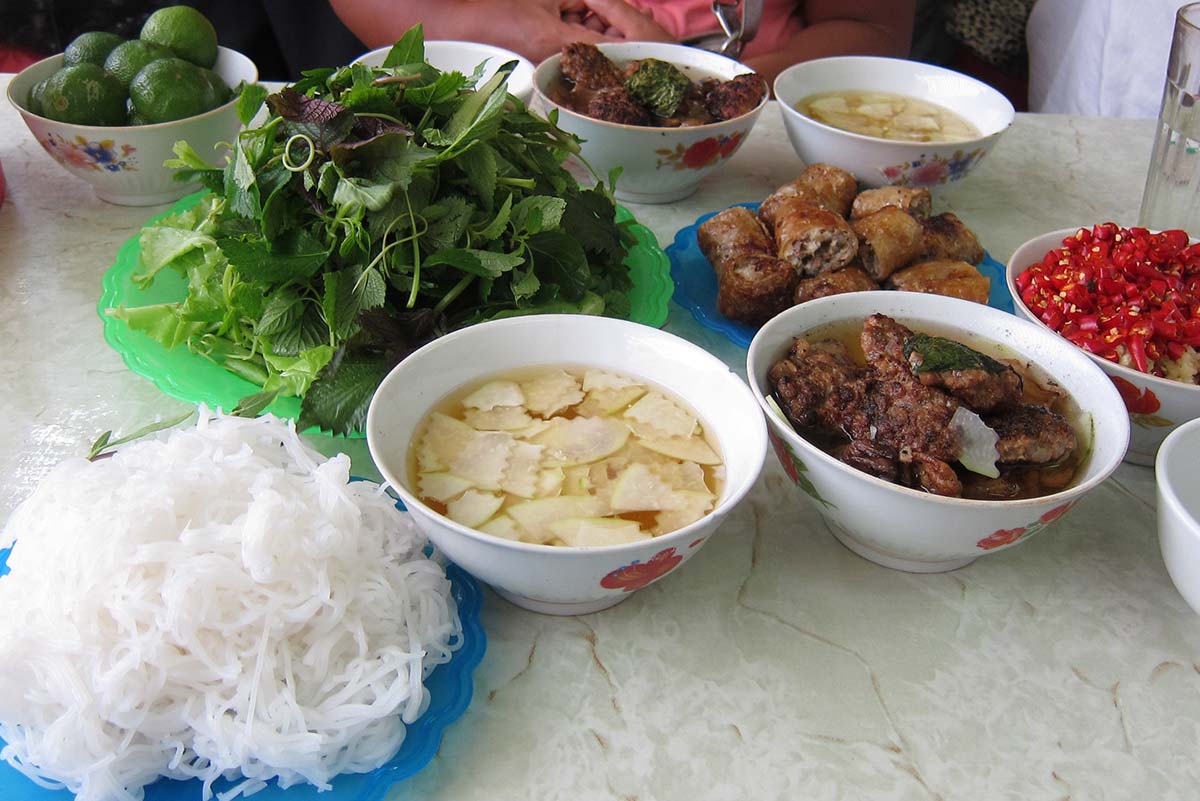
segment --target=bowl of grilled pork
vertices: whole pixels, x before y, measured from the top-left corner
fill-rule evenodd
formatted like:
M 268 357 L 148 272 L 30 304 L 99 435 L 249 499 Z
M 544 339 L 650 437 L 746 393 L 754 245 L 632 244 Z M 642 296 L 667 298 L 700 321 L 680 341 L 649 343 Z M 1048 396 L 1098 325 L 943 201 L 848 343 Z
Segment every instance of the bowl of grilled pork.
M 605 178 L 620 168 L 614 192 L 619 200 L 643 203 L 667 203 L 693 194 L 703 178 L 721 167 L 740 148 L 768 100 L 767 83 L 747 66 L 721 55 L 677 44 L 650 42 L 621 42 L 596 45 L 575 42 L 541 63 L 534 72 L 534 103 L 547 113 L 557 110 L 559 127 L 583 139 L 581 154 L 598 176 Z
M 852 551 L 880 565 L 910 572 L 939 572 L 961 568 L 982 555 L 1012 547 L 1048 527 L 1111 474 L 1123 458 L 1129 441 L 1129 422 L 1120 394 L 1088 356 L 1050 331 L 1002 311 L 955 298 L 920 293 L 876 291 L 834 295 L 792 307 L 769 320 L 752 340 L 747 357 L 748 380 L 767 418 L 771 440 L 781 464 L 802 495 L 825 517 L 836 537 Z

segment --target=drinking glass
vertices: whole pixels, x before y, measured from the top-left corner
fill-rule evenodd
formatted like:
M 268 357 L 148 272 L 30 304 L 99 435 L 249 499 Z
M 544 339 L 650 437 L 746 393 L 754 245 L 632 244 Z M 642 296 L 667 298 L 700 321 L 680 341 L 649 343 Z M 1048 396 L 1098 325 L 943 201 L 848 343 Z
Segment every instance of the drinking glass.
M 1200 2 L 1184 5 L 1177 12 L 1157 130 L 1139 217 L 1139 225 L 1153 229 L 1183 229 L 1194 235 L 1200 235 L 1200 101 Z

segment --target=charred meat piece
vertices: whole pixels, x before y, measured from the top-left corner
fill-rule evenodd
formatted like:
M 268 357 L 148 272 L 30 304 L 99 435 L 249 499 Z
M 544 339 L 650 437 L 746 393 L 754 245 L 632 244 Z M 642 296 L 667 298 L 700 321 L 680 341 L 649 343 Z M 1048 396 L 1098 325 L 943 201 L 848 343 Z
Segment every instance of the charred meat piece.
M 636 101 L 624 87 L 618 86 L 598 90 L 593 93 L 587 105 L 587 116 L 620 124 L 646 126 L 653 124 L 653 117 L 650 112 Z
M 866 440 L 855 440 L 835 447 L 831 450 L 831 454 L 844 463 L 869 474 L 894 483 L 900 479 L 900 470 L 894 451 L 879 444 Z
M 905 343 L 915 335 L 911 330 L 891 318 L 881 314 L 874 314 L 867 318 L 860 338 L 866 360 L 875 370 L 911 377 L 911 370 L 905 350 Z
M 909 265 L 919 254 L 923 246 L 923 230 L 921 224 L 909 214 L 894 206 L 886 206 L 872 214 L 853 220 L 850 224 L 858 239 L 858 255 L 864 270 L 877 282 L 887 278 L 894 272 Z
M 857 253 L 858 240 L 848 223 L 838 215 L 796 196 L 785 196 L 769 204 L 764 202 L 759 210 L 759 216 L 774 234 L 777 256 L 792 265 L 800 276 L 807 277 L 840 269 L 850 263 Z
M 706 98 L 706 106 L 709 113 L 719 121 L 731 119 L 751 111 L 761 103 L 767 92 L 767 88 L 763 79 L 756 72 L 737 76 L 730 80 L 717 84 L 708 91 Z
M 849 421 L 855 429 L 870 427 L 863 411 L 868 388 L 866 370 L 853 363 L 844 350 L 832 347 L 816 347 L 801 337 L 796 337 L 786 357 L 772 366 L 768 373 L 768 379 L 783 410 L 796 428 L 822 427 L 836 429 L 842 428 Z
M 761 323 L 790 306 L 797 278 L 794 268 L 774 256 L 774 244 L 754 213 L 745 207 L 735 206 L 717 214 L 699 226 L 697 237 L 700 248 L 714 269 L 718 283 L 718 311 L 728 318 L 752 324 Z
M 990 279 L 966 261 L 943 259 L 915 264 L 892 274 L 889 280 L 890 286 L 898 290 L 921 292 L 959 298 L 987 305 L 990 292 Z
M 1011 366 L 995 360 L 956 341 L 922 334 L 915 335 L 905 342 L 904 351 L 913 372 L 924 385 L 944 389 L 956 397 L 969 409 L 980 415 L 1016 406 L 1022 401 L 1023 383 L 1021 377 Z
M 984 257 L 983 249 L 973 232 L 954 214 L 948 212 L 922 220 L 924 236 L 923 258 L 930 261 L 937 260 L 953 260 L 964 261 L 973 265 L 981 263 Z
M 910 374 L 895 373 L 871 382 L 866 408 L 868 426 L 845 428 L 852 438 L 873 440 L 894 446 L 900 462 L 911 461 L 916 455 L 926 455 L 948 462 L 957 460 L 962 448 L 959 433 L 949 425 L 959 405 L 954 399 L 934 389 L 924 386 Z M 844 421 L 848 425 L 857 419 Z
M 1076 447 L 1077 441 L 1074 429 L 1064 417 L 1041 406 L 1024 404 L 983 418 L 984 422 L 997 432 L 999 439 L 996 446 L 1000 456 L 998 464 L 1052 464 L 1065 459 Z
M 913 460 L 916 484 L 922 489 L 932 494 L 950 497 L 961 497 L 963 492 L 963 486 L 958 476 L 951 465 L 943 460 L 916 453 Z
M 864 190 L 854 198 L 851 214 L 852 218 L 862 218 L 889 206 L 896 207 L 919 219 L 929 216 L 931 209 L 931 195 L 928 189 L 897 186 L 889 186 L 880 188 Z
M 814 277 L 800 280 L 796 287 L 794 298 L 796 304 L 827 296 L 852 292 L 877 290 L 878 286 L 860 267 L 852 265 L 837 271 L 824 273 Z
M 579 89 L 596 90 L 623 86 L 623 79 L 617 67 L 594 45 L 579 42 L 566 45 L 562 51 L 560 66 L 562 75 Z

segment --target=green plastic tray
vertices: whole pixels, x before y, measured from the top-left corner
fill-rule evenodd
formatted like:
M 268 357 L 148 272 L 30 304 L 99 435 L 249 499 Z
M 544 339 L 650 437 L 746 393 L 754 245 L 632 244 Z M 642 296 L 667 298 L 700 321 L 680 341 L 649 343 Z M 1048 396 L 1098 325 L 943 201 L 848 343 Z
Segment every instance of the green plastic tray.
M 115 263 L 104 274 L 98 308 L 106 340 L 132 371 L 150 380 L 167 395 L 192 403 L 232 410 L 242 398 L 259 391 L 259 387 L 231 373 L 212 360 L 181 347 L 167 349 L 143 333 L 130 330 L 124 322 L 106 314 L 106 310 L 124 305 L 129 308 L 184 300 L 187 292 L 187 279 L 172 270 L 160 271 L 151 286 L 142 291 L 130 278 L 140 268 L 140 246 L 136 234 L 120 246 Z M 636 222 L 631 229 L 638 241 L 624 262 L 629 266 L 633 283 L 630 320 L 659 328 L 666 321 L 669 300 L 674 290 L 669 261 L 652 232 Z M 300 413 L 300 399 L 288 396 L 279 398 L 267 411 L 284 418 L 295 419 Z M 151 219 L 147 224 L 191 207 L 203 196 L 203 191 L 181 199 L 165 212 Z M 618 206 L 617 220 L 633 220 L 632 213 Z

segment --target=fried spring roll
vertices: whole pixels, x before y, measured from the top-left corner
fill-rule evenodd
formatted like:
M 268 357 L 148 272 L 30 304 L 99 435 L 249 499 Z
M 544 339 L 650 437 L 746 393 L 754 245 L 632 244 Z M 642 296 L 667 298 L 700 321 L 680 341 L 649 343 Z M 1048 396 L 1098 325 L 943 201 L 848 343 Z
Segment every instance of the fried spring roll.
M 760 206 L 759 215 L 775 237 L 777 256 L 792 265 L 802 278 L 840 269 L 853 261 L 858 249 L 858 238 L 844 218 L 798 196 L 786 196 Z
M 775 257 L 773 242 L 754 213 L 744 207 L 733 207 L 717 214 L 699 226 L 697 237 L 700 248 L 713 267 L 718 281 L 718 311 L 728 318 L 750 324 L 762 323 L 792 304 L 792 297 L 797 278 L 795 270 L 785 262 Z
M 879 286 L 859 266 L 851 265 L 844 269 L 801 280 L 797 285 L 794 298 L 796 304 L 827 296 L 852 292 L 877 290 Z
M 921 221 L 924 228 L 924 243 L 922 255 L 925 260 L 959 260 L 978 265 L 983 261 L 984 251 L 974 233 L 954 214 L 947 212 Z
M 857 190 L 857 182 L 853 175 L 839 168 L 824 164 L 813 164 L 806 168 L 797 179 L 779 188 L 763 204 L 768 205 L 773 197 L 781 197 L 798 196 L 827 210 L 843 217 L 848 215 Z
M 851 222 L 851 226 L 858 238 L 858 257 L 866 273 L 876 281 L 882 281 L 896 271 L 911 264 L 921 253 L 924 245 L 922 225 L 909 214 L 894 206 L 885 206 L 876 212 Z
M 864 190 L 853 199 L 851 218 L 862 218 L 889 206 L 894 206 L 919 219 L 928 217 L 931 211 L 931 195 L 928 189 L 897 186 L 889 186 L 880 188 Z
M 987 304 L 990 290 L 990 280 L 975 267 L 965 261 L 951 260 L 934 260 L 913 265 L 892 275 L 889 282 L 892 287 L 899 290 L 921 292 L 949 296 Z

